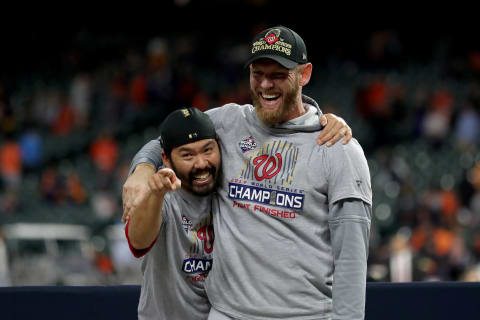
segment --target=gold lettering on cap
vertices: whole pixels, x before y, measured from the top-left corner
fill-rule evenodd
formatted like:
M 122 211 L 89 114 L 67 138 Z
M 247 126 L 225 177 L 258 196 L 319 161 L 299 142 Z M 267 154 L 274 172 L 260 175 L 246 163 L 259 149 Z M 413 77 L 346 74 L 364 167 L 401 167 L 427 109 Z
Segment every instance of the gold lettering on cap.
M 283 41 L 282 42 L 283 38 L 282 40 L 278 41 L 271 45 L 267 44 L 264 40 L 260 40 L 253 43 L 251 52 L 252 54 L 258 51 L 269 50 L 277 51 L 283 53 L 288 56 L 292 55 L 291 54 L 291 51 L 292 45 Z
M 181 110 L 184 116 L 185 117 L 191 116 L 190 115 L 190 111 L 189 113 L 188 109 L 183 109 Z
M 281 41 L 277 41 L 276 44 L 289 48 L 292 48 L 292 45 L 288 43 Z

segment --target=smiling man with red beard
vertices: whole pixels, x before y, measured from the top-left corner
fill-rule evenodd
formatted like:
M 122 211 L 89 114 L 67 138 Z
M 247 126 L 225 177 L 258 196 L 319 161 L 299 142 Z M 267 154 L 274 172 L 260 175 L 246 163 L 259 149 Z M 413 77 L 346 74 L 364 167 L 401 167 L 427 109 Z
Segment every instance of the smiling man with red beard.
M 282 123 L 295 118 L 305 113 L 305 109 L 301 100 L 300 87 L 305 85 L 310 79 L 312 68 L 311 64 L 297 66 L 291 70 L 285 68 L 270 59 L 263 58 L 251 65 L 250 75 L 251 97 L 258 117 L 262 122 L 271 126 Z
M 262 32 L 253 40 L 251 55 L 245 65 L 250 68 L 250 93 L 257 116 L 264 123 L 271 126 L 281 124 L 305 114 L 307 111 L 302 100 L 301 88 L 309 83 L 312 73 L 313 65 L 307 61 L 307 53 L 305 44 L 299 35 L 291 29 L 280 26 Z
M 215 127 L 222 156 L 222 175 L 213 200 L 216 208 L 213 217 L 215 232 L 214 266 L 204 284 L 211 308 L 208 320 L 249 319 L 253 320 L 280 319 L 311 320 L 315 319 L 360 320 L 364 318 L 367 262 L 372 204 L 372 194 L 369 169 L 363 150 L 355 138 L 331 145 L 317 144 L 316 139 L 325 129 L 319 124 L 323 113 L 314 99 L 303 94 L 302 90 L 310 81 L 313 68 L 307 57 L 306 47 L 302 38 L 292 30 L 283 26 L 277 26 L 265 30 L 256 35 L 251 44 L 250 56 L 245 65 L 249 67 L 252 104 L 241 105 L 232 103 L 206 111 Z M 141 201 L 146 183 L 152 173 L 161 163 L 161 145 L 155 139 L 143 147 L 133 159 L 131 170 L 135 170 L 123 186 L 124 218 Z

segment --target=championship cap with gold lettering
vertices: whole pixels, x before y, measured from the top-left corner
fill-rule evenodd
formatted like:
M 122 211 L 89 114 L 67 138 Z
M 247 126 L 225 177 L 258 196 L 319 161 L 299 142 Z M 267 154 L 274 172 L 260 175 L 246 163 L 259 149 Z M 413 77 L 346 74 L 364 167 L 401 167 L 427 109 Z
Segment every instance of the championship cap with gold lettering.
M 213 123 L 208 115 L 193 107 L 175 110 L 165 118 L 160 127 L 160 141 L 165 153 L 168 155 L 173 149 L 182 145 L 205 139 L 216 139 L 216 132 Z
M 300 64 L 304 64 L 308 62 L 307 57 L 307 52 L 305 44 L 302 38 L 295 31 L 283 26 L 276 26 L 262 31 L 253 38 L 250 53 L 250 57 L 244 66 L 247 67 L 256 60 L 262 58 L 267 58 L 272 59 L 279 63 L 287 69 L 291 69 Z

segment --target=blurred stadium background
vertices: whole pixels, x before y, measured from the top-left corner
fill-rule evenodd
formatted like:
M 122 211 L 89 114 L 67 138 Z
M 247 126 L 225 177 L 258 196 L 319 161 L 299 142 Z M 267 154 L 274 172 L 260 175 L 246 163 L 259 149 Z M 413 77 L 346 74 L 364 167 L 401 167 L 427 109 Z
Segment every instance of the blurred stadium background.
M 229 5 L 213 5 L 207 9 L 211 15 L 203 15 L 206 5 L 196 0 L 170 1 L 159 9 L 157 19 L 116 19 L 114 23 L 88 23 L 65 19 L 16 25 L 2 32 L 0 62 L 0 285 L 76 285 L 140 283 L 139 262 L 131 257 L 123 236 L 121 217 L 121 190 L 132 157 L 144 143 L 157 136 L 157 129 L 164 116 L 174 109 L 192 105 L 203 110 L 230 102 L 249 103 L 248 72 L 243 67 L 251 36 L 270 25 L 281 24 L 294 28 L 306 41 L 310 60 L 314 65 L 314 76 L 304 93 L 315 98 L 325 112 L 333 112 L 345 119 L 364 148 L 371 172 L 374 201 L 368 281 L 479 281 L 480 274 L 480 44 L 471 29 L 434 24 L 386 28 L 363 24 L 362 19 L 348 22 L 323 21 L 327 13 L 323 12 L 313 21 L 292 13 L 287 19 L 274 14 L 279 1 L 234 1 Z

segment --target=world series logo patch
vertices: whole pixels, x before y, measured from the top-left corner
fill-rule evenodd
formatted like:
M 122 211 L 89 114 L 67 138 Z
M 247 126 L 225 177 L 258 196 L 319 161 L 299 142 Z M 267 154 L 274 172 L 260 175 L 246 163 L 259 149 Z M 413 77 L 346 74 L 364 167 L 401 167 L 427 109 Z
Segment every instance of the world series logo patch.
M 182 216 L 182 226 L 185 231 L 186 232 L 188 233 L 192 228 L 192 223 L 189 218 L 183 215 Z
M 239 142 L 239 145 L 243 153 L 253 150 L 257 147 L 257 144 L 254 139 L 253 136 L 248 136 L 250 137 L 245 138 Z

